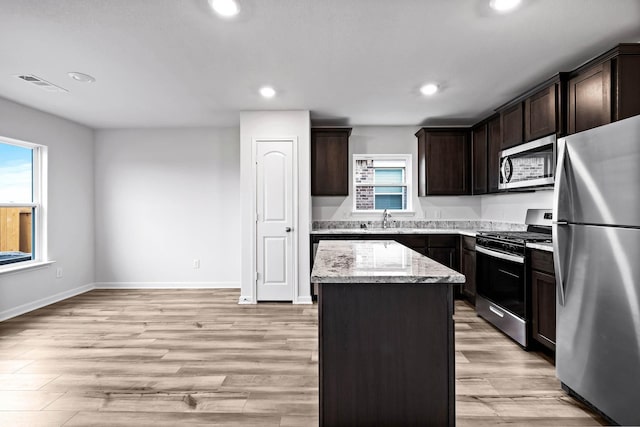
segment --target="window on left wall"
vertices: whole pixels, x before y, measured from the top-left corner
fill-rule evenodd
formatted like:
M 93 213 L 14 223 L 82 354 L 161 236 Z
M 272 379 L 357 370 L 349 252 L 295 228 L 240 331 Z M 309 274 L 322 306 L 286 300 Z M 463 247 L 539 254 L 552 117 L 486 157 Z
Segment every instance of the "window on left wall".
M 46 147 L 21 141 L 0 137 L 0 271 L 24 263 L 45 260 L 44 211 L 45 190 L 44 186 L 46 153 Z

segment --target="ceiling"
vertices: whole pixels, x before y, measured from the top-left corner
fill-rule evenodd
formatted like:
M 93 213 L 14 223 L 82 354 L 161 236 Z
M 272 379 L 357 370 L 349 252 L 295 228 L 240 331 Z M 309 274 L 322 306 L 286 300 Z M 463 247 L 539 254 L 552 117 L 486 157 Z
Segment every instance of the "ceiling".
M 206 0 L 0 0 L 0 96 L 96 128 L 214 126 L 238 126 L 240 110 L 309 109 L 314 124 L 353 125 L 470 125 L 490 114 L 495 108 L 557 72 L 568 71 L 620 42 L 640 42 L 640 0 L 523 0 L 524 5 L 509 15 L 494 14 L 484 0 L 240 0 L 242 14 L 232 20 L 219 19 L 209 8 Z M 69 93 L 50 93 L 14 77 L 18 74 L 32 74 L 67 89 Z M 419 94 L 420 86 L 435 80 L 443 90 L 430 98 Z M 79 83 L 66 76 L 72 70 L 94 75 L 96 83 Z M 267 83 L 276 88 L 278 95 L 269 101 L 259 96 L 258 89 Z

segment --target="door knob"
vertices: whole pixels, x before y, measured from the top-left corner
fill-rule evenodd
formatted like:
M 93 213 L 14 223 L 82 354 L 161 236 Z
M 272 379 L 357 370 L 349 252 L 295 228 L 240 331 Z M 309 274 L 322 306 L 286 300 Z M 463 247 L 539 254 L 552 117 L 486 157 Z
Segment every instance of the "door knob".
M 285 230 L 287 232 L 291 232 L 292 230 L 292 228 L 290 227 L 286 227 Z

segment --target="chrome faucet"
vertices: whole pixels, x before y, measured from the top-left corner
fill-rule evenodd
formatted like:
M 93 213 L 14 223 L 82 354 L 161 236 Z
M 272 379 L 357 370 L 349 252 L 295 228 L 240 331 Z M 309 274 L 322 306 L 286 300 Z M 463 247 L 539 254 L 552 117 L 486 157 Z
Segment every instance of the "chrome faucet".
M 382 228 L 384 229 L 388 228 L 389 223 L 389 219 L 391 216 L 388 212 L 386 208 L 383 213 L 383 215 Z

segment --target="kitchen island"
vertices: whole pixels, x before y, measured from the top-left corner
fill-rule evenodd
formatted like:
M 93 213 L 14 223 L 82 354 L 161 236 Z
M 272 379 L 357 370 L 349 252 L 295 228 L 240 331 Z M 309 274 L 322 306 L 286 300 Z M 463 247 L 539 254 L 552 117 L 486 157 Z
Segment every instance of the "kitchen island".
M 320 394 L 320 426 L 351 425 L 455 425 L 455 374 L 452 284 L 464 283 L 465 276 L 393 241 L 320 241 L 310 281 L 318 283 Z

